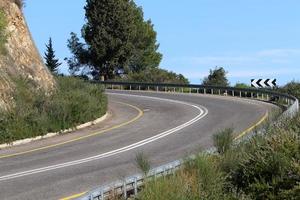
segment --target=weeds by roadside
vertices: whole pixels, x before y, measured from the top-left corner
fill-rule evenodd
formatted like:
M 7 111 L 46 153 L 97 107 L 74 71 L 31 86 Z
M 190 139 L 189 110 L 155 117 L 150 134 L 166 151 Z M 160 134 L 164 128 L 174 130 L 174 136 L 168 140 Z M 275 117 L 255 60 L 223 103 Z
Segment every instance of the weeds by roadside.
M 56 132 L 65 129 L 72 128 L 80 124 L 97 119 L 106 113 L 107 105 L 107 101 L 106 97 L 103 93 L 103 89 L 99 85 L 91 84 L 79 79 L 68 77 L 57 77 L 58 87 L 54 93 L 46 96 L 44 91 L 36 90 L 35 86 L 30 81 L 20 79 L 15 81 L 16 83 L 16 88 L 14 96 L 15 106 L 8 112 L 4 112 L 0 113 L 0 143 L 8 143 L 16 140 L 43 135 L 49 132 Z
M 265 126 L 261 134 L 256 135 L 249 139 L 233 145 L 232 133 L 232 129 L 226 129 L 213 136 L 218 154 L 200 154 L 195 159 L 186 161 L 184 167 L 172 175 L 148 182 L 145 187 L 136 199 L 143 200 L 174 200 L 227 200 L 270 199 L 275 200 L 288 199 L 295 200 L 300 199 L 300 115 L 299 114 L 291 120 L 282 122 L 280 126 L 272 125 Z

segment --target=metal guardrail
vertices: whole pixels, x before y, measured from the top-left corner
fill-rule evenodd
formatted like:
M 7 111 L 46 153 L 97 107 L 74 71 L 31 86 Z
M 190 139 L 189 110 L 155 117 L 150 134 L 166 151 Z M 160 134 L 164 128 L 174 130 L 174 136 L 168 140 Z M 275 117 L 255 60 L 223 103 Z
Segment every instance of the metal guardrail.
M 266 101 L 278 101 L 286 105 L 286 110 L 281 114 L 282 118 L 290 118 L 297 114 L 299 110 L 299 102 L 297 98 L 287 94 L 283 94 L 270 90 L 264 90 L 248 88 L 219 87 L 215 86 L 192 85 L 172 84 L 137 83 L 131 82 L 117 82 L 108 81 L 104 82 L 94 82 L 105 85 L 106 89 L 135 90 L 139 90 L 173 92 L 181 92 L 208 94 L 228 96 L 261 100 Z M 116 195 L 123 196 L 125 199 L 132 195 L 136 195 L 145 182 L 147 180 L 175 173 L 175 171 L 181 167 L 184 162 L 183 160 L 177 160 L 153 169 L 146 176 L 139 174 L 126 178 L 122 181 L 118 181 L 99 187 L 76 199 L 81 200 L 104 200 Z

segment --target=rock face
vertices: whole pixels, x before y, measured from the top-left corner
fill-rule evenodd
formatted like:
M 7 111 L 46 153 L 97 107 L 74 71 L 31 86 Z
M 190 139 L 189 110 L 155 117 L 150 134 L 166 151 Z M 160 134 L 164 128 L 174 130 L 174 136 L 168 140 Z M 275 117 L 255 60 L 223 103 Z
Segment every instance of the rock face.
M 8 38 L 8 42 L 6 43 L 6 47 L 7 53 L 4 55 L 0 55 L 0 108 L 6 109 L 12 104 L 12 100 L 11 96 L 14 89 L 14 85 L 13 78 L 17 76 L 21 76 L 29 79 L 33 81 L 37 87 L 43 88 L 47 92 L 49 92 L 55 88 L 55 81 L 51 74 L 45 66 L 41 57 L 33 41 L 27 25 L 22 12 L 15 2 L 15 0 L 0 0 L 0 7 L 4 12 L 6 16 L 8 24 L 7 28 Z

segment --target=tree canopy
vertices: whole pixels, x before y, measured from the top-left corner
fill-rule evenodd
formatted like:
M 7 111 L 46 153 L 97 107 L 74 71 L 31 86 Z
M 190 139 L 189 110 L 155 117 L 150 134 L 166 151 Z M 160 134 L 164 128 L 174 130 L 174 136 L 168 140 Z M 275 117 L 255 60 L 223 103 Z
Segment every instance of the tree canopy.
M 150 20 L 145 21 L 143 12 L 142 8 L 137 6 L 132 0 L 131 2 L 131 6 L 133 10 L 136 32 L 132 42 L 134 44 L 133 55 L 130 59 L 128 67 L 130 72 L 140 72 L 148 68 L 157 68 L 162 60 L 162 54 L 158 52 L 159 45 L 157 42 L 157 34 L 155 30 L 154 31 L 154 26 Z
M 136 82 L 155 83 L 166 83 L 185 84 L 189 84 L 189 81 L 181 74 L 177 74 L 171 71 L 166 70 L 158 68 L 147 68 L 143 71 L 137 72 L 130 72 L 120 79 L 123 81 Z
M 217 67 L 213 70 L 210 70 L 210 73 L 207 78 L 206 76 L 203 81 L 203 85 L 210 86 L 229 86 L 229 84 L 228 80 L 226 76 L 227 73 L 223 67 Z
M 82 29 L 82 36 L 84 43 L 80 41 L 78 37 L 75 33 L 71 33 L 71 37 L 68 41 L 68 46 L 73 56 L 67 59 L 71 71 L 75 73 L 83 69 L 88 69 L 96 80 L 103 76 L 106 79 L 112 79 L 121 72 L 138 72 L 150 67 L 154 68 L 158 66 L 163 55 L 157 52 L 159 46 L 156 40 L 156 33 L 150 20 L 144 22 L 143 9 L 139 7 L 131 0 L 87 0 L 85 8 L 86 23 Z

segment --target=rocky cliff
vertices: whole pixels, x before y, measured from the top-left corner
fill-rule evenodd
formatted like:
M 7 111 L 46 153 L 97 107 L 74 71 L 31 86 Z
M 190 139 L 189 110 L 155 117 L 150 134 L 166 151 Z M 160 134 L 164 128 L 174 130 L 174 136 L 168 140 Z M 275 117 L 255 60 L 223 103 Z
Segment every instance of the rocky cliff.
M 7 27 L 8 39 L 6 45 L 5 44 L 7 53 L 4 55 L 0 55 L 0 108 L 7 108 L 11 105 L 13 101 L 11 97 L 14 89 L 14 84 L 13 79 L 17 76 L 21 76 L 29 79 L 33 81 L 36 86 L 44 89 L 48 92 L 54 89 L 55 85 L 55 81 L 50 72 L 46 68 L 40 55 L 33 41 L 25 20 L 23 14 L 21 10 L 16 3 L 16 0 L 0 0 L 0 9 L 4 12 L 8 24 Z

